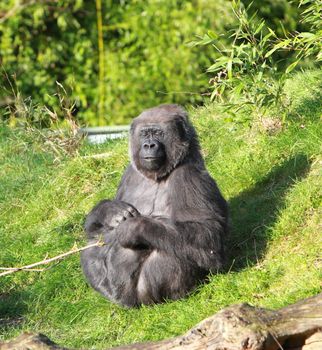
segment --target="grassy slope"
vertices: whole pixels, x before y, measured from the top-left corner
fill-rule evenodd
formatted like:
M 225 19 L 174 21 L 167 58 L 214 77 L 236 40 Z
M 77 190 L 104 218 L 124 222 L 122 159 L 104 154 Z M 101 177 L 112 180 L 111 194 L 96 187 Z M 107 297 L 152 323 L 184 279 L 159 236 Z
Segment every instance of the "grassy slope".
M 126 310 L 112 304 L 88 287 L 83 278 L 77 254 L 43 273 L 22 272 L 0 279 L 0 340 L 13 336 L 24 330 L 40 331 L 65 346 L 102 348 L 112 345 L 169 337 L 183 332 L 202 319 L 231 303 L 244 302 L 271 308 L 276 308 L 320 292 L 319 251 L 318 211 L 320 186 L 318 172 L 321 167 L 319 153 L 321 100 L 321 75 L 313 72 L 294 76 L 285 89 L 291 102 L 289 120 L 293 120 L 280 132 L 273 136 L 245 126 L 227 123 L 214 106 L 192 111 L 193 119 L 199 133 L 208 168 L 230 203 L 232 228 L 229 240 L 229 272 L 211 276 L 210 283 L 202 286 L 187 299 L 139 309 Z M 57 164 L 53 164 L 51 156 L 41 151 L 41 147 L 24 135 L 13 136 L 7 129 L 1 129 L 0 139 L 0 266 L 14 266 L 41 260 L 47 253 L 52 256 L 69 249 L 75 242 L 83 244 L 82 224 L 85 213 L 101 198 L 112 197 L 128 160 L 126 141 L 109 143 L 99 147 L 83 146 L 80 156 L 63 160 Z M 107 157 L 98 159 L 87 156 L 108 151 Z

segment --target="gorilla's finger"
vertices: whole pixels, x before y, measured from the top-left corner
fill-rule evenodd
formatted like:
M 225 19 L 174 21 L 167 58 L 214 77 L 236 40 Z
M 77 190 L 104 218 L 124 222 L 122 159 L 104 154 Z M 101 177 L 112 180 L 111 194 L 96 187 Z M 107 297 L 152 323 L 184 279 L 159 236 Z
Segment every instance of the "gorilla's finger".
M 140 214 L 135 208 L 131 207 L 130 208 L 129 206 L 128 211 L 131 215 L 133 217 L 140 216 Z

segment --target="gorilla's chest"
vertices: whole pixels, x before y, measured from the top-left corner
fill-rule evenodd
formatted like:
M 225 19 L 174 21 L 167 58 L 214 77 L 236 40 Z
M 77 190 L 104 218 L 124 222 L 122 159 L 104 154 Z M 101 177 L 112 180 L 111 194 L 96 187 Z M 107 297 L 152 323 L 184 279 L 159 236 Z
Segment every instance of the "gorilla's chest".
M 163 216 L 170 217 L 170 202 L 168 184 L 166 183 L 157 183 L 147 179 L 142 180 L 133 187 L 130 188 L 130 190 L 124 193 L 121 199 L 135 206 L 138 211 L 143 215 L 156 216 Z

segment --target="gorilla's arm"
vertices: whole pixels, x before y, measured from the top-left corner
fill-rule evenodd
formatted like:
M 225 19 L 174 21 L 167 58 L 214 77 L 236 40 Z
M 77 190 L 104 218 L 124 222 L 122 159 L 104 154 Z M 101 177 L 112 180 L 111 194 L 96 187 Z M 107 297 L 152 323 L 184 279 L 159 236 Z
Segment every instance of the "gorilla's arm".
M 120 223 L 128 219 L 129 218 L 139 216 L 140 214 L 133 206 L 128 203 L 122 201 L 114 200 L 115 201 L 107 200 L 102 200 L 93 208 L 86 218 L 84 227 L 87 234 L 88 240 L 96 240 L 107 232 L 111 235 L 110 232 L 111 232 L 120 225 Z
M 215 183 L 205 171 L 198 169 L 192 165 L 186 165 L 178 168 L 172 173 L 169 179 L 169 187 L 171 211 L 171 217 L 160 217 L 144 216 L 133 218 L 119 227 L 119 241 L 122 246 L 133 249 L 146 247 L 163 251 L 175 255 L 181 259 L 193 260 L 201 268 L 213 270 L 222 266 L 223 249 L 220 237 L 226 230 L 227 207 Z
M 215 271 L 223 266 L 223 249 L 219 239 L 219 235 L 212 231 L 213 223 L 212 221 L 202 223 L 194 222 L 171 222 L 167 219 L 161 218 L 156 219 L 151 217 L 142 217 L 132 218 L 124 224 L 120 225 L 116 236 L 119 242 L 124 248 L 137 249 L 156 249 L 160 251 L 164 251 L 176 257 L 181 260 L 193 261 L 202 269 Z

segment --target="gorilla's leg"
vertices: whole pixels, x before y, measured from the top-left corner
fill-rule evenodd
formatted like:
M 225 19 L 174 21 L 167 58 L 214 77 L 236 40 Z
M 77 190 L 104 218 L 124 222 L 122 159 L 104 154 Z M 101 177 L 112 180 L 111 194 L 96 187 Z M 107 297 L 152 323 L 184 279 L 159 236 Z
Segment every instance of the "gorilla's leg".
M 121 247 L 115 240 L 111 246 L 96 247 L 83 251 L 81 255 L 82 266 L 86 278 L 93 288 L 109 299 L 126 306 L 133 307 L 140 303 L 137 296 L 137 291 L 136 287 L 141 266 L 148 253 L 145 251 L 128 249 Z
M 173 256 L 168 255 L 167 253 L 154 250 L 143 264 L 137 285 L 138 297 L 140 303 L 147 304 L 161 302 L 167 299 L 178 299 L 182 297 L 195 286 L 196 282 L 192 267 L 188 262 L 184 262 Z
M 108 270 L 106 264 L 106 257 L 110 248 L 105 246 L 100 247 L 94 247 L 81 252 L 81 262 L 82 268 L 87 280 L 94 289 L 101 293 L 108 298 L 112 291 L 111 290 L 108 279 Z
M 129 307 L 138 306 L 140 302 L 137 291 L 137 285 L 142 265 L 147 258 L 150 252 L 148 250 L 142 249 L 134 250 L 121 247 L 117 242 L 111 249 L 107 258 L 108 276 L 109 284 L 111 291 L 109 298 L 116 302 Z

